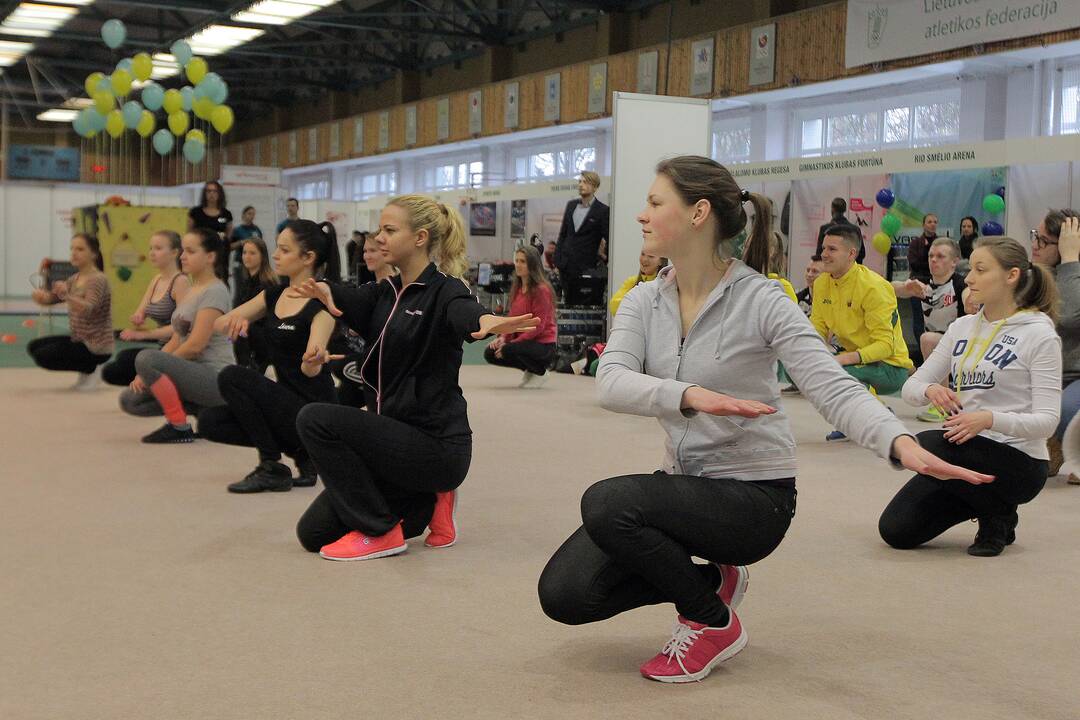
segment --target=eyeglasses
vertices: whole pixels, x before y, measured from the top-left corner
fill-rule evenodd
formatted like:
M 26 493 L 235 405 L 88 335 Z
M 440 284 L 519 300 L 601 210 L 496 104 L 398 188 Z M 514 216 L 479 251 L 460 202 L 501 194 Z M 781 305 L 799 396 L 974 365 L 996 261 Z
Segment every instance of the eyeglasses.
M 1057 245 L 1058 241 L 1051 240 L 1045 236 L 1041 235 L 1037 229 L 1033 229 L 1029 231 L 1031 244 L 1034 249 L 1041 249 L 1050 245 Z

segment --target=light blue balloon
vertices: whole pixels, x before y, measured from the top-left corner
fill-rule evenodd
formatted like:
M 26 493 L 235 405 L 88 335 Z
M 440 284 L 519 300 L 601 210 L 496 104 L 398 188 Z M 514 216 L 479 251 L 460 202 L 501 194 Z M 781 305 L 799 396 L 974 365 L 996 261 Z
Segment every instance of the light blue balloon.
M 228 95 L 228 84 L 220 77 L 215 74 L 214 81 L 210 91 L 211 93 L 210 98 L 214 103 L 219 105 L 226 102 Z
M 143 104 L 147 110 L 155 112 L 161 109 L 164 97 L 164 90 L 157 82 L 150 81 L 142 90 L 141 97 Z
M 196 164 L 203 160 L 205 156 L 206 149 L 204 143 L 194 138 L 185 141 L 183 148 L 184 157 L 192 164 Z
M 116 69 L 122 69 L 133 75 L 133 60 L 130 58 L 124 58 L 119 61 L 116 65 Z
M 89 107 L 84 110 L 86 113 L 90 128 L 99 132 L 105 129 L 106 123 L 106 117 L 93 107 Z
M 194 98 L 194 89 L 190 86 L 185 86 L 180 89 L 180 91 L 182 98 L 182 109 L 186 112 L 191 112 Z
M 84 111 L 78 114 L 74 119 L 72 123 L 73 128 L 80 137 L 86 137 L 92 129 L 89 124 L 89 121 Z
M 127 101 L 123 106 L 121 110 L 123 121 L 126 128 L 131 129 L 135 129 L 142 117 L 142 106 L 137 101 Z
M 179 40 L 171 44 L 170 51 L 179 64 L 181 68 L 185 67 L 192 58 L 192 51 L 189 44 L 185 41 Z
M 210 97 L 211 87 L 205 80 L 194 87 L 193 94 L 192 93 L 193 100 L 197 100 Z
M 107 75 L 99 81 L 94 91 L 102 92 L 101 91 L 113 93 L 110 77 Z
M 101 30 L 101 36 L 106 45 L 111 49 L 115 49 L 122 45 L 126 39 L 126 28 L 123 22 L 117 19 L 110 19 L 103 24 Z
M 173 136 L 169 130 L 163 128 L 156 131 L 153 136 L 153 146 L 156 152 L 162 156 L 166 155 L 171 152 L 174 146 L 174 141 Z

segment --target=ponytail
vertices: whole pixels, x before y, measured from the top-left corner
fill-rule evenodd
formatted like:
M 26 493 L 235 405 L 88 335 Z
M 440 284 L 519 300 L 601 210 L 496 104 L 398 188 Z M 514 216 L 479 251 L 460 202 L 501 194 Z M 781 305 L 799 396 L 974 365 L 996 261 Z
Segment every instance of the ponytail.
M 425 229 L 429 239 L 427 251 L 429 257 L 444 274 L 452 277 L 463 278 L 468 268 L 466 253 L 466 235 L 464 223 L 460 214 L 456 210 L 423 195 L 406 195 L 392 198 L 387 204 L 403 208 L 408 216 L 409 225 L 415 233 Z
M 338 282 L 340 278 L 340 257 L 335 228 L 330 222 L 316 223 L 310 220 L 299 219 L 286 222 L 285 228 L 291 231 L 297 243 L 302 251 L 314 253 L 315 261 L 313 272 L 316 277 L 327 281 Z
M 750 235 L 744 246 L 743 255 L 743 260 L 749 267 L 762 274 L 767 274 L 772 252 L 772 202 L 768 197 L 759 193 L 741 190 L 741 196 L 750 202 L 754 213 L 754 217 Z
M 200 244 L 205 252 L 215 254 L 213 269 L 215 276 L 223 282 L 227 281 L 228 275 L 228 244 L 217 233 L 206 228 L 196 227 L 187 232 L 199 238 Z
M 94 255 L 94 266 L 100 271 L 104 271 L 104 265 L 103 256 L 100 247 L 100 242 L 96 236 L 86 233 L 77 233 L 72 237 L 82 239 Z
M 1029 261 L 1024 247 L 1014 239 L 1002 236 L 985 236 L 976 241 L 975 248 L 987 250 L 1001 267 L 1007 271 L 1017 267 L 1020 271 L 1020 279 L 1014 290 L 1014 297 L 1018 309 L 1037 310 L 1044 313 L 1056 323 L 1058 316 L 1059 293 L 1053 275 L 1048 268 Z

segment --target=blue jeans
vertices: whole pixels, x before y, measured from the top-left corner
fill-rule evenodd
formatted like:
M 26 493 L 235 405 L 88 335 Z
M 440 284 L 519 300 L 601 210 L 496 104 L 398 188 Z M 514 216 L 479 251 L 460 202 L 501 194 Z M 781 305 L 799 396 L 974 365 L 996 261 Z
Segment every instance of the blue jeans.
M 1060 419 L 1059 424 L 1055 432 L 1055 436 L 1059 441 L 1063 439 L 1064 434 L 1069 423 L 1080 409 L 1080 379 L 1065 386 L 1062 393 Z

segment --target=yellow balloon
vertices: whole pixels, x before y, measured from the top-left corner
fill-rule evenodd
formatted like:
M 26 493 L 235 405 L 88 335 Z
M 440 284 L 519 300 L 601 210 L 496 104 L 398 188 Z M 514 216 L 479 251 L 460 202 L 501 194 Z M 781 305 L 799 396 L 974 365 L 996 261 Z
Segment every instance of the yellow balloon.
M 227 133 L 232 127 L 234 123 L 234 114 L 230 107 L 226 105 L 219 105 L 213 111 L 211 117 L 211 122 L 214 128 L 221 134 Z
M 195 86 L 204 78 L 208 71 L 208 66 L 206 62 L 203 58 L 197 56 L 192 58 L 185 67 L 186 75 L 190 82 Z
M 202 130 L 196 129 L 192 129 L 187 132 L 185 139 L 189 140 L 191 139 L 195 139 L 204 144 L 206 144 L 206 138 L 205 134 Z
M 168 126 L 173 135 L 179 137 L 183 135 L 189 129 L 190 121 L 188 114 L 182 111 L 178 111 L 169 114 L 168 119 Z
M 100 114 L 107 115 L 115 106 L 115 98 L 111 93 L 104 91 L 97 91 L 92 96 L 95 107 Z
M 182 109 L 183 102 L 181 92 L 175 89 L 169 89 L 164 93 L 163 108 L 168 115 L 178 112 Z
M 92 97 L 97 90 L 98 85 L 105 77 L 103 73 L 99 72 L 95 72 L 88 75 L 84 83 L 84 88 L 86 89 L 88 97 Z
M 204 120 L 210 120 L 213 112 L 216 106 L 210 98 L 204 98 L 206 97 L 197 99 L 193 103 L 193 110 L 197 118 Z
M 144 109 L 141 115 L 140 120 L 136 127 L 136 131 L 139 135 L 141 137 L 145 138 L 150 136 L 156 128 L 156 122 L 153 113 Z
M 106 120 L 106 130 L 111 137 L 118 138 L 123 134 L 124 126 L 122 114 L 120 110 L 114 109 L 108 113 Z
M 131 73 L 121 68 L 114 71 L 110 78 L 113 90 L 115 94 L 121 97 L 127 96 L 131 90 L 132 80 Z
M 132 67 L 135 78 L 140 81 L 145 81 L 149 79 L 152 73 L 153 67 L 152 59 L 150 55 L 144 52 L 140 52 L 135 55 L 132 62 Z
M 873 234 L 872 241 L 872 245 L 879 254 L 883 255 L 887 255 L 892 245 L 892 239 L 888 234 L 881 232 Z

